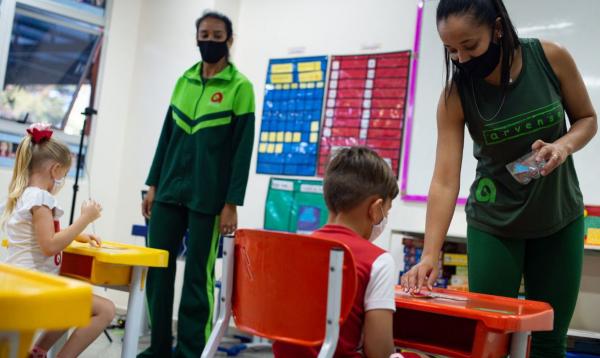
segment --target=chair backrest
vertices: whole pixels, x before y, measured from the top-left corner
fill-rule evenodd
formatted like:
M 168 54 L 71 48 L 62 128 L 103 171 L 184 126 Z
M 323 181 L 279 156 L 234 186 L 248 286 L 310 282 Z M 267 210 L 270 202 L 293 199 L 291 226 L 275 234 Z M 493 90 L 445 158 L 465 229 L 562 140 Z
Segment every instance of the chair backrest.
M 243 331 L 271 339 L 296 344 L 314 346 L 322 343 L 325 336 L 330 251 L 335 248 L 343 249 L 344 253 L 341 313 L 340 324 L 345 320 L 351 310 L 356 293 L 357 281 L 356 269 L 353 255 L 344 244 L 331 240 L 300 235 L 260 230 L 237 230 L 235 241 L 235 260 L 232 309 L 236 326 Z

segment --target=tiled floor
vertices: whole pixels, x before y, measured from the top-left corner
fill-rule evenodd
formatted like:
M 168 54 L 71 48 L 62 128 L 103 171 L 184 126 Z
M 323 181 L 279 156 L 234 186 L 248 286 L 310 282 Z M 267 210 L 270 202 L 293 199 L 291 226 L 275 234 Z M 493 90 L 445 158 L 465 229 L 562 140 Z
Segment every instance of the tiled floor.
M 122 346 L 121 341 L 123 337 L 123 330 L 119 329 L 113 329 L 108 331 L 114 341 L 110 343 L 106 336 L 102 335 L 85 351 L 80 356 L 80 358 L 95 358 L 99 357 L 106 358 L 119 358 L 121 355 L 121 350 Z M 256 350 L 252 349 L 242 352 L 235 357 L 248 358 L 267 358 L 274 357 L 269 348 L 261 348 Z M 146 348 L 149 343 L 149 337 L 140 337 L 139 349 L 140 351 Z M 219 353 L 216 357 L 226 357 L 226 353 Z M 229 345 L 234 342 L 231 340 L 227 340 L 224 345 Z

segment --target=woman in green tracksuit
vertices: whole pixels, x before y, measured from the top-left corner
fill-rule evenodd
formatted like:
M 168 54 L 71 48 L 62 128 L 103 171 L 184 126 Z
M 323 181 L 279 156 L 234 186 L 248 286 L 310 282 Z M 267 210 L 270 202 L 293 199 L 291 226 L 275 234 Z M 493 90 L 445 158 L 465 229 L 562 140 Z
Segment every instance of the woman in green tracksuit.
M 225 15 L 211 12 L 203 15 L 196 23 L 198 46 L 203 60 L 184 72 L 175 85 L 154 158 L 146 183 L 149 187 L 148 194 L 142 205 L 143 214 L 149 219 L 149 246 L 169 251 L 169 266 L 165 269 L 150 269 L 147 281 L 147 295 L 152 331 L 150 347 L 138 357 L 170 357 L 172 353 L 172 339 L 171 324 L 176 264 L 176 258 L 185 233 L 189 232 L 184 280 L 178 317 L 176 357 L 199 357 L 212 328 L 214 271 L 219 235 L 233 233 L 237 225 L 236 206 L 243 205 L 254 138 L 254 98 L 252 85 L 228 59 L 228 51 L 232 43 L 232 23 Z
M 466 208 L 470 291 L 516 297 L 523 276 L 527 298 L 549 302 L 554 310 L 554 331 L 533 333 L 531 357 L 565 357 L 566 334 L 576 303 L 581 275 L 583 248 L 583 201 L 571 154 L 584 147 L 597 131 L 597 118 L 581 76 L 570 54 L 561 46 L 546 41 L 519 39 L 501 0 L 440 0 L 437 10 L 437 28 L 445 49 L 449 81 L 439 100 L 437 117 L 438 139 L 435 169 L 429 193 L 424 251 L 420 263 L 403 276 L 401 283 L 408 290 L 418 290 L 424 285 L 431 286 L 437 277 L 437 259 L 454 210 L 459 188 L 465 124 L 474 142 L 474 155 L 477 160 L 476 177 L 471 189 Z M 546 162 L 540 177 L 525 185 L 515 181 L 505 166 L 531 151 L 537 163 Z M 565 111 L 571 122 L 567 130 Z

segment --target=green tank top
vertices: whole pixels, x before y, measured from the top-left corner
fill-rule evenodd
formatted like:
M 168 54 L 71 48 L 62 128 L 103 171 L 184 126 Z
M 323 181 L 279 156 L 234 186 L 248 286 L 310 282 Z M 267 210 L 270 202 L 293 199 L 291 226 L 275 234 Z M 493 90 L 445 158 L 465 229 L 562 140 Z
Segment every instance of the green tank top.
M 566 120 L 559 82 L 544 54 L 543 49 L 538 39 L 519 39 L 522 47 L 523 66 L 518 78 L 509 85 L 502 105 L 502 89 L 479 79 L 463 78 L 458 85 L 466 125 L 473 140 L 473 154 L 477 160 L 476 177 L 471 187 L 466 209 L 467 223 L 478 229 L 503 237 L 520 238 L 533 238 L 546 236 L 560 230 L 583 213 L 583 201 L 572 156 L 548 176 L 533 180 L 527 185 L 519 184 L 504 166 L 531 151 L 531 145 L 538 139 L 551 143 L 567 133 Z

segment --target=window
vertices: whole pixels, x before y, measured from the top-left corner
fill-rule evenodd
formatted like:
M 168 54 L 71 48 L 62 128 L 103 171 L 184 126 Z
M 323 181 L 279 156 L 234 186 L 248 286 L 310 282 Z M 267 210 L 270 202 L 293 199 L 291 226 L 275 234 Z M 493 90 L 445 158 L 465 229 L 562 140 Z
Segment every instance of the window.
M 11 0 L 15 4 L 6 59 L 0 58 L 0 66 L 5 63 L 4 71 L 0 73 L 0 81 L 2 88 L 0 95 L 0 119 L 24 123 L 39 122 L 51 123 L 55 128 L 64 130 L 66 134 L 79 134 L 83 121 L 81 112 L 90 105 L 95 87 L 95 82 L 91 70 L 93 66 L 97 66 L 103 27 L 97 24 L 103 22 L 104 8 L 104 1 L 96 0 L 79 1 L 71 0 L 35 0 L 19 1 Z M 8 15 L 0 13 L 0 20 Z M 91 20 L 93 23 L 80 19 Z M 102 21 L 97 21 L 99 15 Z

